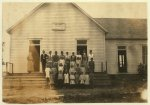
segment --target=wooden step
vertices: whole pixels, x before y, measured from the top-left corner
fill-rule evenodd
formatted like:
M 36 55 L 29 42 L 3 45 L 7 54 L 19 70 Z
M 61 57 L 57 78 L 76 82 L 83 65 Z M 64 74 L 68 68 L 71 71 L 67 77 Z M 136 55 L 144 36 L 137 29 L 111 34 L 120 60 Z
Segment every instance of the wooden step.
M 94 73 L 94 79 L 93 77 L 94 86 L 106 86 L 111 85 L 111 80 L 109 76 L 107 75 L 109 74 L 103 73 Z
M 17 73 L 9 74 L 9 76 L 44 76 L 44 74 L 42 73 L 38 73 L 34 72 L 36 73 Z
M 46 84 L 46 80 L 44 75 L 42 74 L 44 73 L 29 73 L 31 74 L 27 73 L 16 73 L 12 75 L 3 76 L 3 87 L 12 87 L 27 86 L 45 86 Z

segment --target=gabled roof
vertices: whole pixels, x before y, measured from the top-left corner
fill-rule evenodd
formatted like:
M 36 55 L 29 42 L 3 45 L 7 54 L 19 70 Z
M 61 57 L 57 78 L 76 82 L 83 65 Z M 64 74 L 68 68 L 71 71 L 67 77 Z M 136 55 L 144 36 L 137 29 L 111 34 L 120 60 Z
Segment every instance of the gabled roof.
M 49 4 L 47 3 L 42 3 L 35 8 L 27 15 L 19 21 L 14 25 L 10 27 L 7 31 L 10 35 L 12 31 L 13 30 L 21 23 L 26 19 L 28 18 L 39 9 L 45 4 Z M 76 7 L 76 8 L 80 10 L 80 12 L 84 14 L 85 15 L 90 19 L 102 30 L 106 33 L 107 33 L 107 30 L 103 27 L 89 15 L 85 12 L 83 12 L 85 11 L 81 9 L 78 5 L 74 3 L 69 3 L 71 4 Z
M 106 39 L 147 39 L 147 19 L 135 19 L 131 18 L 133 19 L 127 18 L 95 18 L 95 20 L 105 28 L 108 30 L 108 34 L 106 35 Z

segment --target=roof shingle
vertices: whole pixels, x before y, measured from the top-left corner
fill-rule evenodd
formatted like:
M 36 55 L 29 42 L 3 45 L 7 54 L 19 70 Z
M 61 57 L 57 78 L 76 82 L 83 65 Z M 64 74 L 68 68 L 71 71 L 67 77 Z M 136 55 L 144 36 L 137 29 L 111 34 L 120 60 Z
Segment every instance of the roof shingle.
M 121 39 L 119 38 L 124 39 L 147 39 L 147 19 L 138 19 L 122 18 L 95 18 L 95 20 L 105 28 L 107 29 L 108 33 L 106 36 L 106 39 L 116 38 L 117 40 L 117 38 Z

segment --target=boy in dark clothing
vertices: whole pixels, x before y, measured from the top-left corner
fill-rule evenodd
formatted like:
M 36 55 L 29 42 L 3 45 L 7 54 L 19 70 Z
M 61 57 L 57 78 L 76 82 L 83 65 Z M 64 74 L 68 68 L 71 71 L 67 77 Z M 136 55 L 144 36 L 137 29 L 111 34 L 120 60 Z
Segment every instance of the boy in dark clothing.
M 56 68 L 57 66 L 57 70 L 58 70 L 58 66 L 59 56 L 57 55 L 57 51 L 55 51 L 55 56 L 54 54 L 52 58 L 53 60 L 53 64 Z

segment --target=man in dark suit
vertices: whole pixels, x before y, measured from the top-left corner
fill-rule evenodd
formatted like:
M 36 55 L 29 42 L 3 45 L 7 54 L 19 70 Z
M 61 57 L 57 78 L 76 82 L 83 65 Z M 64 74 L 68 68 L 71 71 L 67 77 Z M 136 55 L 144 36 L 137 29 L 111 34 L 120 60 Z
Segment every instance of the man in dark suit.
M 42 66 L 42 70 L 45 76 L 45 71 L 46 65 L 47 53 L 46 55 L 44 50 L 43 49 L 43 54 L 41 54 L 41 60 Z
M 95 61 L 94 63 L 93 58 L 91 58 L 91 62 L 90 60 L 88 66 L 89 64 L 89 71 L 90 73 L 94 73 L 95 65 Z

